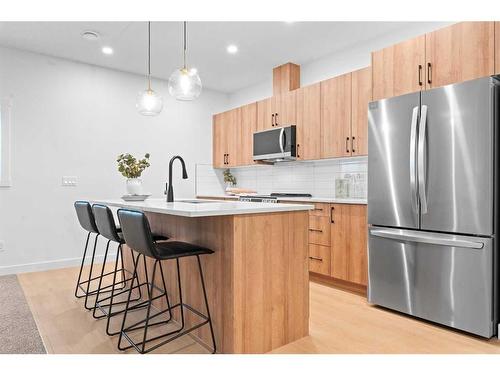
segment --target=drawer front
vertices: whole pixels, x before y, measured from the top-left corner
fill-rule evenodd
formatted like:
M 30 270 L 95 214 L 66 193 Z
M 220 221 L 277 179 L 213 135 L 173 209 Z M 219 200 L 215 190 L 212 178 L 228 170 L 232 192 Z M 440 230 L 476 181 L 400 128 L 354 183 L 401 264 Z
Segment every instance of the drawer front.
M 309 271 L 329 276 L 330 274 L 330 247 L 312 244 L 309 244 Z
M 328 217 L 330 216 L 330 204 L 326 203 L 314 203 L 315 208 L 314 209 L 309 211 L 311 216 L 315 216 Z
M 329 217 L 311 216 L 309 218 L 309 243 L 326 246 L 330 246 L 330 221 Z

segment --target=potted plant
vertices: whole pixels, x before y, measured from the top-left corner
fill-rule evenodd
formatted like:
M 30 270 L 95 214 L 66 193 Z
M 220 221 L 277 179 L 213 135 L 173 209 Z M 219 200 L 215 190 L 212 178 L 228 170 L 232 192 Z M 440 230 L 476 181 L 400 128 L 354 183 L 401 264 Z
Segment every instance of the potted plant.
M 229 169 L 226 169 L 223 173 L 224 182 L 226 183 L 226 191 L 230 191 L 232 187 L 234 187 L 236 184 L 236 179 L 231 173 Z
M 127 178 L 126 185 L 127 193 L 130 195 L 142 195 L 143 192 L 142 187 L 142 181 L 141 177 L 142 173 L 146 168 L 150 166 L 149 157 L 150 159 L 150 154 L 146 153 L 143 159 L 139 160 L 127 152 L 126 154 L 120 154 L 117 159 L 118 166 L 118 170 L 123 176 Z

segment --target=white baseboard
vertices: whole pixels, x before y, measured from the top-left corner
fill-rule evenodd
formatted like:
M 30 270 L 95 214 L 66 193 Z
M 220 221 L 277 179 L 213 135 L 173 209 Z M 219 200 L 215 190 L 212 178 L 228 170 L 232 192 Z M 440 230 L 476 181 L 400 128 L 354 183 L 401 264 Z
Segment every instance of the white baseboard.
M 36 272 L 69 267 L 80 266 L 81 262 L 81 258 L 68 258 L 52 261 L 47 261 L 41 262 L 7 266 L 0 266 L 0 276 L 30 272 Z M 99 254 L 101 255 L 96 255 L 94 261 L 97 263 L 103 262 L 104 254 Z M 108 254 L 108 259 L 115 259 L 117 253 Z M 86 265 L 91 261 L 91 257 L 86 257 Z

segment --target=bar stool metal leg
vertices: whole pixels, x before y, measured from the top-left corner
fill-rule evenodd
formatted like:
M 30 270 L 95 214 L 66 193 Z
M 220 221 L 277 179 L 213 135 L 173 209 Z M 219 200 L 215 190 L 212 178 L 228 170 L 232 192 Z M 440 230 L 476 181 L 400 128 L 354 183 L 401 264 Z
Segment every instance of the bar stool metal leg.
M 212 353 L 216 353 L 216 345 L 214 331 L 213 329 L 211 316 L 210 314 L 208 301 L 206 291 L 203 273 L 200 259 L 199 255 L 196 255 L 197 260 L 198 264 L 200 278 L 202 287 L 205 304 L 208 320 L 209 328 L 210 328 L 213 345 L 213 348 Z
M 89 276 L 87 284 L 84 307 L 88 310 L 92 310 L 92 308 L 87 305 L 89 293 L 90 285 L 92 281 L 98 279 L 96 278 L 92 278 L 92 274 L 93 270 L 95 256 L 96 250 L 97 240 L 97 236 L 95 241 L 91 261 L 89 273 Z M 108 250 L 109 248 L 110 240 L 107 241 L 107 242 L 104 259 L 106 259 Z M 97 288 L 93 294 L 97 294 L 99 291 Z
M 77 282 L 75 289 L 75 297 L 77 298 L 81 298 L 85 296 L 86 295 L 78 295 L 78 290 L 80 287 L 81 276 L 82 274 L 83 269 L 86 256 L 88 245 L 91 233 L 92 232 L 88 232 L 87 239 L 86 237 L 86 242 L 82 259 L 81 265 Z

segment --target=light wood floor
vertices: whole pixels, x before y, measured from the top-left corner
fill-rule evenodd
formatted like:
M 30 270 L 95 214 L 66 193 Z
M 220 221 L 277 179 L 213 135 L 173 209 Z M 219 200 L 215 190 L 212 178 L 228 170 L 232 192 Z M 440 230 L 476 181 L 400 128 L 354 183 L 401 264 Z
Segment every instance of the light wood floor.
M 278 349 L 273 353 L 500 353 L 500 343 L 497 339 L 485 340 L 369 305 L 364 297 L 311 282 L 310 335 Z M 73 291 L 77 269 L 71 268 L 35 273 L 22 274 L 18 276 L 40 331 L 42 337 L 49 353 L 120 353 L 116 348 L 117 337 L 110 338 L 104 333 L 105 321 L 96 321 L 83 307 L 83 301 L 74 298 Z M 207 353 L 206 349 L 189 337 L 185 337 L 158 349 L 155 353 Z M 127 353 L 136 353 L 133 349 Z

